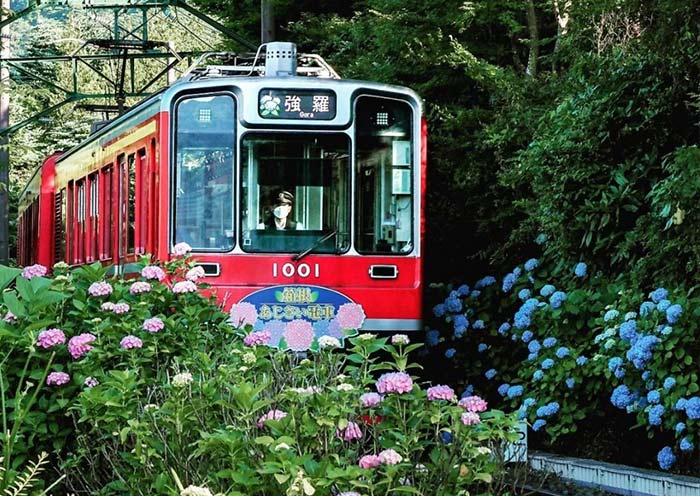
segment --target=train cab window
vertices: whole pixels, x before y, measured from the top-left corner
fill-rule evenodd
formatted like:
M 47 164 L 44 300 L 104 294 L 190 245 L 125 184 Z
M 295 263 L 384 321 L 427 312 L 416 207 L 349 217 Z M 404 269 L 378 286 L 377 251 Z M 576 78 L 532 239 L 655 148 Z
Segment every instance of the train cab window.
M 233 207 L 233 189 L 235 146 L 235 101 L 230 95 L 211 95 L 185 98 L 177 102 L 176 115 L 174 190 L 174 210 L 173 243 L 186 242 L 196 251 L 228 251 L 232 249 L 234 240 Z
M 415 166 L 413 156 L 414 138 L 412 134 L 412 123 L 413 115 L 410 105 L 404 102 L 375 96 L 360 96 L 356 103 L 356 200 L 356 247 L 359 253 L 383 253 L 408 254 L 413 248 L 414 204 L 417 196 L 413 187 Z
M 350 143 L 348 135 L 339 133 L 325 134 L 250 133 L 245 136 L 241 145 L 241 241 L 242 249 L 247 252 L 324 253 L 339 253 L 349 249 L 350 206 L 349 201 L 350 169 Z

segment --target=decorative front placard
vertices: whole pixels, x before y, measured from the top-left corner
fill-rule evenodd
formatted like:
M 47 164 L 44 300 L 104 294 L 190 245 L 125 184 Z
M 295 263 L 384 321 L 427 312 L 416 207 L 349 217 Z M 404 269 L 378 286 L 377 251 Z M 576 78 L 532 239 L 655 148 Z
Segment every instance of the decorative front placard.
M 271 119 L 330 120 L 334 119 L 336 114 L 336 97 L 334 92 L 325 90 L 262 89 L 259 95 L 259 114 L 262 118 Z
M 346 337 L 357 335 L 364 322 L 365 316 L 362 306 L 355 303 L 342 293 L 322 287 L 309 285 L 282 285 L 263 289 L 250 294 L 230 308 L 230 322 L 235 326 L 244 327 L 248 324 L 252 325 L 252 332 L 264 332 L 268 346 L 296 351 L 317 350 L 319 339 L 324 336 L 336 338 L 342 346 Z

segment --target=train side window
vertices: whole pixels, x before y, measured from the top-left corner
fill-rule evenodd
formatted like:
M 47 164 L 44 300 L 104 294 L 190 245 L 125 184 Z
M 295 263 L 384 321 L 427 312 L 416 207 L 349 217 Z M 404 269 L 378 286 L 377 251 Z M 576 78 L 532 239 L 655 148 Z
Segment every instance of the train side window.
M 124 241 L 125 245 L 125 254 L 131 254 L 135 253 L 136 239 L 135 241 L 136 231 L 136 157 L 133 153 L 128 155 L 126 167 L 124 171 L 123 181 L 122 185 L 124 189 L 123 190 L 122 202 L 126 200 L 126 205 L 123 205 L 123 209 L 127 212 L 124 221 L 123 227 L 125 231 Z
M 407 254 L 413 249 L 414 216 L 416 196 L 413 185 L 416 168 L 413 157 L 414 139 L 412 132 L 413 113 L 409 104 L 401 101 L 373 96 L 360 96 L 356 103 L 356 192 L 356 221 L 355 242 L 357 250 L 362 253 L 384 253 Z
M 56 261 L 67 261 L 66 240 L 66 223 L 67 197 L 66 188 L 64 188 L 55 196 L 54 215 L 54 219 L 56 227 L 56 231 L 54 241 L 54 255 Z
M 89 176 L 89 203 L 88 230 L 89 234 L 87 243 L 88 244 L 86 261 L 90 262 L 96 260 L 99 255 L 99 249 L 98 245 L 99 237 L 99 173 L 94 173 Z
M 136 183 L 137 187 L 136 220 L 137 232 L 135 253 L 140 254 L 145 253 L 147 238 L 147 230 L 149 213 L 150 181 L 150 177 L 145 147 L 137 152 L 136 163 Z
M 68 264 L 72 264 L 75 262 L 74 251 L 74 241 L 75 237 L 74 224 L 74 210 L 75 212 L 74 203 L 74 185 L 73 181 L 69 181 L 67 188 L 66 209 L 66 227 L 65 231 L 66 235 L 66 260 Z
M 113 222 L 113 166 L 110 165 L 102 169 L 101 175 L 102 179 L 102 201 L 100 205 L 101 233 L 101 238 L 102 242 L 101 249 L 101 259 L 106 260 L 111 259 L 113 251 L 112 246 Z
M 186 242 L 196 251 L 228 251 L 233 248 L 234 236 L 233 211 L 234 206 L 233 191 L 235 144 L 235 102 L 232 96 L 220 94 L 185 98 L 177 103 L 176 112 L 175 159 L 173 185 L 174 197 L 173 234 L 172 243 Z
M 76 253 L 76 262 L 81 263 L 85 261 L 86 215 L 86 190 L 85 179 L 80 179 L 77 184 L 76 224 L 76 244 L 77 248 Z

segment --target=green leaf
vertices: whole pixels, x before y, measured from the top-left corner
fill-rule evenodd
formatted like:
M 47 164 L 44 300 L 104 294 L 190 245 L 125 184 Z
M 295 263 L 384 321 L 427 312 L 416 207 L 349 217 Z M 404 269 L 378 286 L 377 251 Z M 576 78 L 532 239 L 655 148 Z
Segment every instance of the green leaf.
M 2 265 L 0 265 L 0 289 L 4 289 L 21 273 L 20 269 L 13 268 Z
M 3 300 L 5 304 L 8 308 L 15 316 L 20 317 L 25 317 L 27 313 L 25 307 L 14 292 L 4 292 L 3 295 Z

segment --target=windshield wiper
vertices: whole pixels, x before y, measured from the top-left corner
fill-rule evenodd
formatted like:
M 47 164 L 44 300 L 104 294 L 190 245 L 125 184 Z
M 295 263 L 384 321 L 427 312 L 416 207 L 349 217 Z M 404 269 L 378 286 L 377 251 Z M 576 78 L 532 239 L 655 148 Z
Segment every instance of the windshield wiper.
M 299 261 L 304 257 L 309 254 L 316 248 L 329 239 L 330 239 L 338 234 L 338 230 L 336 229 L 316 240 L 310 247 L 292 257 L 292 261 Z

